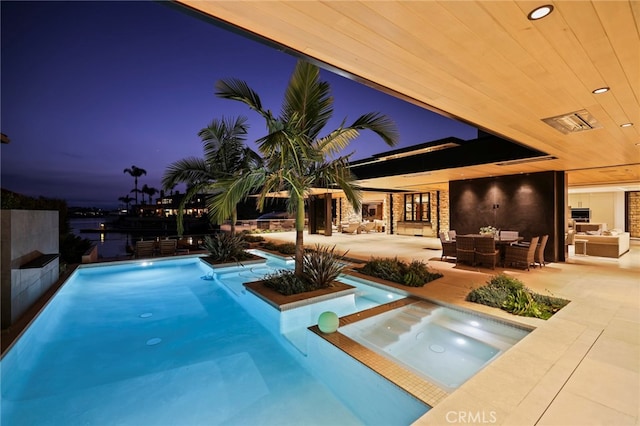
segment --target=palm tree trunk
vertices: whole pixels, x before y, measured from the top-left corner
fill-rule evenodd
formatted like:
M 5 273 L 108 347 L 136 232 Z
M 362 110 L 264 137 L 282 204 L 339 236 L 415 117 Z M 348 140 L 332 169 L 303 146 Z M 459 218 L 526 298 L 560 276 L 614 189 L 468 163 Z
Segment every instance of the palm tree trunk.
M 296 237 L 295 260 L 295 275 L 302 278 L 303 270 L 303 259 L 304 251 L 303 236 L 305 215 L 304 210 L 304 198 L 300 195 L 297 200 L 296 219 L 295 225 L 296 229 Z
M 232 212 L 231 221 L 231 226 L 230 231 L 232 236 L 234 236 L 236 232 L 235 229 L 236 224 L 237 220 L 237 209 L 234 208 Z

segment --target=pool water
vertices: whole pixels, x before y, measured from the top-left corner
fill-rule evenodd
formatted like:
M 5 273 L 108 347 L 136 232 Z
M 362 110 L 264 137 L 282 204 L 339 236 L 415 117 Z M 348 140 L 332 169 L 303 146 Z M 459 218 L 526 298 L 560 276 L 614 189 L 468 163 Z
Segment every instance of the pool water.
M 406 367 L 431 382 L 450 392 L 456 389 L 485 366 L 528 334 L 530 330 L 513 326 L 482 316 L 421 301 L 417 303 L 393 310 L 340 328 L 339 332 Z
M 307 355 L 310 336 L 307 329 L 310 325 L 316 325 L 320 314 L 328 310 L 334 312 L 340 317 L 361 311 L 406 297 L 407 293 L 399 290 L 379 287 L 374 283 L 354 277 L 342 274 L 337 280 L 356 288 L 354 293 L 311 304 L 301 306 L 281 312 L 258 300 L 245 289 L 244 283 L 259 280 L 267 274 L 273 273 L 283 269 L 294 269 L 294 261 L 257 250 L 251 251 L 267 260 L 263 263 L 229 266 L 215 269 L 204 278 L 214 280 L 223 288 L 227 289 L 232 297 L 252 315 L 258 319 L 274 336 L 284 339 L 302 354 Z
M 211 269 L 195 257 L 149 262 L 127 262 L 117 266 L 92 266 L 78 269 L 0 362 L 2 398 L 0 424 L 110 424 L 129 425 L 174 424 L 189 425 L 410 424 L 427 411 L 428 407 L 389 383 L 329 344 L 309 333 L 304 351 L 291 350 L 287 342 L 242 308 L 231 288 L 219 285 L 220 279 L 210 280 Z M 266 304 L 253 301 L 261 309 Z M 245 300 L 256 300 L 241 293 Z

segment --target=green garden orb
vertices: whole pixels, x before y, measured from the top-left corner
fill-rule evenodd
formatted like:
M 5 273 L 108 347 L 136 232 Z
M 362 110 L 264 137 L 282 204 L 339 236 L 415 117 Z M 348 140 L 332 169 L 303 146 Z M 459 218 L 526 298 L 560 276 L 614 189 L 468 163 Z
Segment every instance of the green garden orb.
M 339 319 L 336 313 L 329 311 L 321 313 L 318 319 L 318 326 L 320 330 L 324 333 L 329 334 L 334 332 L 338 329 L 339 323 Z

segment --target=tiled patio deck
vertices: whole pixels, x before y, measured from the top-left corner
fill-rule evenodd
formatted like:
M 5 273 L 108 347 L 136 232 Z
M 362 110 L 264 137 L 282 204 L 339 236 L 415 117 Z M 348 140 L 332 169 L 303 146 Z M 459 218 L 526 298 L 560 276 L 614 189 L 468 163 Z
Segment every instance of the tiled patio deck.
M 632 241 L 631 251 L 618 259 L 571 255 L 566 263 L 555 263 L 528 271 L 509 268 L 494 270 L 457 265 L 452 261 L 441 262 L 438 239 L 370 233 L 357 235 L 335 234 L 330 237 L 305 233 L 305 245 L 335 245 L 339 251 L 349 250 L 348 256 L 365 260 L 371 257 L 397 256 L 403 260 L 422 259 L 445 276 L 420 289 L 411 289 L 414 294 L 536 326 L 536 330 L 446 398 L 414 424 L 419 425 L 482 424 L 519 425 L 640 425 L 640 242 Z M 464 298 L 472 287 L 482 285 L 488 277 L 502 271 L 517 277 L 535 291 L 570 299 L 571 303 L 548 321 L 513 316 L 500 310 L 466 302 Z M 296 238 L 293 232 L 268 234 L 268 239 L 291 242 Z

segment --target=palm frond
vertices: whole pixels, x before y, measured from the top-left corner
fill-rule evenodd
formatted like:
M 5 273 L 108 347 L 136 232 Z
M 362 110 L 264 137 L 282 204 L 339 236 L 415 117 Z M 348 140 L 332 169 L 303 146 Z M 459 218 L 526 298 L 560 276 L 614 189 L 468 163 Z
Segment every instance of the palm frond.
M 175 187 L 179 183 L 187 183 L 207 181 L 215 178 L 209 164 L 205 160 L 195 157 L 190 157 L 176 161 L 169 165 L 165 171 L 162 180 L 162 185 L 165 190 Z
M 184 210 L 187 203 L 192 200 L 194 196 L 208 187 L 209 185 L 205 183 L 201 183 L 192 186 L 188 188 L 186 194 L 180 201 L 178 206 L 176 219 L 177 223 L 177 232 L 180 237 L 184 234 L 184 225 L 183 221 L 184 215 Z
M 399 134 L 395 123 L 388 117 L 379 113 L 368 113 L 359 117 L 350 127 L 359 130 L 369 129 L 379 135 L 389 146 L 395 146 L 399 139 Z
M 209 215 L 212 220 L 219 224 L 227 218 L 231 217 L 238 203 L 244 200 L 262 187 L 265 179 L 265 174 L 263 169 L 258 169 L 245 174 L 218 180 L 210 188 L 222 191 L 207 200 L 207 206 L 209 210 Z
M 316 175 L 317 179 L 315 183 L 315 187 L 325 187 L 327 188 L 336 186 L 343 190 L 347 199 L 352 205 L 355 211 L 359 213 L 362 202 L 362 193 L 361 188 L 355 183 L 355 177 L 348 166 L 350 156 L 342 156 L 328 163 L 321 165 L 318 169 Z
M 326 155 L 333 155 L 339 153 L 348 146 L 350 142 L 358 137 L 360 133 L 357 129 L 351 128 L 344 128 L 340 127 L 316 142 L 318 149 Z
M 305 61 L 298 61 L 287 87 L 282 107 L 282 119 L 289 123 L 295 123 L 295 127 L 298 133 L 306 135 L 308 139 L 312 140 L 316 139 L 333 114 L 333 99 L 330 94 L 330 88 L 329 84 L 320 80 L 320 72 L 318 67 Z
M 245 81 L 237 79 L 229 79 L 225 80 L 218 80 L 215 84 L 216 91 L 215 95 L 222 98 L 239 101 L 244 103 L 264 117 L 268 122 L 273 119 L 272 112 L 263 110 L 259 95 L 252 89 L 249 86 Z

